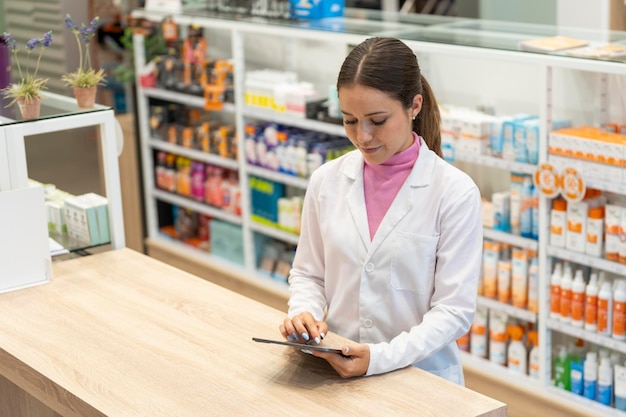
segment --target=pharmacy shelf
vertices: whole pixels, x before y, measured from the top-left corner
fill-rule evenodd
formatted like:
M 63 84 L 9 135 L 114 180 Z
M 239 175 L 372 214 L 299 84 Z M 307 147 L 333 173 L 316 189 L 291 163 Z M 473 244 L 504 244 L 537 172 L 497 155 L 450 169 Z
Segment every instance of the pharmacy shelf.
M 464 367 L 468 367 L 477 372 L 508 381 L 515 380 L 515 384 L 521 386 L 527 390 L 534 391 L 538 390 L 538 381 L 528 375 L 511 371 L 508 367 L 494 363 L 485 358 L 479 357 L 468 352 L 460 351 L 462 362 Z
M 244 106 L 243 114 L 245 117 L 264 120 L 308 130 L 344 137 L 346 136 L 343 125 L 338 124 L 334 124 L 306 118 L 294 116 L 293 114 L 285 113 L 249 106 Z
M 538 249 L 538 243 L 536 240 L 523 237 L 509 233 L 495 230 L 490 228 L 483 228 L 483 238 L 489 239 L 508 244 L 512 246 L 523 248 L 535 251 L 539 250 Z
M 571 324 L 562 321 L 558 319 L 548 319 L 547 323 L 547 327 L 555 331 L 579 338 L 600 346 L 626 354 L 626 342 L 618 340 L 608 336 L 601 335 L 595 332 L 587 330 L 581 327 L 577 327 Z
M 194 200 L 186 197 L 156 189 L 152 191 L 153 198 L 172 204 L 189 209 L 200 214 L 203 214 L 211 217 L 229 222 L 234 224 L 241 225 L 242 221 L 241 217 L 225 211 Z
M 163 234 L 158 234 L 149 239 L 151 244 L 156 243 L 161 249 L 165 248 L 174 255 L 178 255 L 182 258 L 186 258 L 191 259 L 200 264 L 204 264 L 210 269 L 226 270 L 231 271 L 241 282 L 255 285 L 285 296 L 289 293 L 287 284 L 279 281 L 255 271 L 253 272 L 241 265 L 205 251 L 183 243 Z
M 152 98 L 193 107 L 204 108 L 205 100 L 203 97 L 182 93 L 175 91 L 157 88 L 143 88 L 142 90 L 144 95 L 149 98 Z M 231 103 L 224 103 L 223 107 L 220 111 L 222 112 L 235 113 L 235 105 Z
M 573 251 L 553 246 L 548 246 L 546 255 L 558 258 L 562 260 L 578 264 L 589 266 L 589 267 L 623 276 L 626 276 L 626 264 L 619 263 Z
M 478 296 L 477 301 L 477 305 L 485 307 L 489 309 L 495 310 L 499 311 L 504 312 L 510 317 L 516 318 L 533 324 L 537 322 L 537 314 L 523 308 L 516 307 L 507 303 L 503 303 L 499 301 L 486 297 L 482 296 Z
M 564 402 L 571 404 L 575 403 L 580 405 L 582 409 L 594 416 L 610 417 L 615 416 L 625 417 L 625 412 L 611 407 L 606 406 L 597 402 L 553 386 L 547 387 L 547 392 L 551 395 L 559 398 Z
M 299 240 L 299 235 L 294 233 L 282 230 L 278 228 L 265 225 L 251 220 L 250 224 L 250 228 L 254 231 L 273 238 L 290 244 L 297 245 Z
M 234 170 L 238 170 L 239 165 L 236 160 L 222 157 L 197 150 L 187 148 L 157 139 L 149 139 L 147 142 L 150 147 L 159 150 L 189 158 L 195 161 L 198 161 L 217 166 Z
M 306 179 L 299 177 L 274 171 L 264 168 L 251 165 L 247 165 L 246 170 L 249 176 L 251 175 L 273 181 L 279 183 L 291 186 L 302 189 L 306 189 L 308 185 L 308 179 Z

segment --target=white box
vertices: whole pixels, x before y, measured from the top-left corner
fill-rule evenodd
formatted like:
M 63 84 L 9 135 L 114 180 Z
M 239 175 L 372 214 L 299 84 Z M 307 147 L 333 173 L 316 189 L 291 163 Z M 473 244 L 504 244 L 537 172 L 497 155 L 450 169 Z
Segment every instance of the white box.
M 46 212 L 44 201 L 44 192 L 41 186 L 0 192 L 0 256 L 0 292 L 5 292 L 49 282 L 52 277 L 51 260 Z

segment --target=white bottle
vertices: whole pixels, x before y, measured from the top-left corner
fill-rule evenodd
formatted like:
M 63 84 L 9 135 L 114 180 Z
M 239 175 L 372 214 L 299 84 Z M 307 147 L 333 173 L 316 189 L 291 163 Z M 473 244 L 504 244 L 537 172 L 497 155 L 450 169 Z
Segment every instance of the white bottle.
M 528 310 L 534 313 L 539 313 L 539 271 L 538 258 L 535 253 L 530 260 L 530 265 L 528 271 L 528 284 L 527 307 Z
M 595 401 L 597 396 L 597 375 L 598 371 L 597 358 L 597 353 L 592 351 L 588 351 L 585 359 L 584 365 L 583 382 L 584 380 L 583 396 L 587 398 Z
M 601 257 L 603 255 L 605 227 L 604 225 L 605 221 L 605 206 L 590 207 L 589 210 L 587 220 L 587 227 L 585 252 L 589 255 L 597 257 Z
M 560 317 L 560 306 L 561 288 L 560 284 L 562 272 L 562 263 L 557 263 L 554 267 L 553 274 L 552 272 L 550 287 L 551 285 L 550 304 L 550 317 L 555 319 Z
M 626 281 L 620 279 L 618 281 L 613 294 L 613 313 L 612 336 L 614 339 L 621 340 L 626 340 Z
M 597 272 L 592 272 L 590 276 L 589 282 L 586 287 L 585 294 L 585 324 L 584 326 L 586 330 L 595 331 L 597 330 L 597 301 L 599 289 L 597 279 Z
M 611 283 L 605 280 L 601 286 L 598 295 L 598 307 L 597 332 L 602 335 L 610 336 L 612 333 L 612 324 L 613 302 Z
M 613 386 L 613 376 L 612 367 L 610 362 L 610 358 L 606 357 L 602 357 L 600 361 L 600 365 L 598 367 L 597 399 L 598 402 L 607 406 L 610 406 L 612 402 Z
M 561 278 L 561 287 L 560 310 L 560 319 L 563 321 L 568 323 L 571 322 L 572 289 L 573 279 L 571 267 L 569 263 L 566 263 L 564 267 L 563 274 Z
M 521 236 L 527 238 L 532 238 L 532 199 L 533 185 L 532 180 L 530 176 L 525 176 L 521 190 L 520 231 Z
M 575 278 L 572 284 L 571 297 L 571 324 L 577 327 L 583 327 L 585 320 L 584 312 L 585 296 L 585 283 L 582 270 L 580 269 L 576 271 Z
M 525 375 L 527 374 L 527 355 L 528 353 L 522 340 L 524 335 L 524 332 L 522 327 L 518 325 L 513 325 L 508 328 L 509 336 L 511 340 L 507 349 L 507 362 L 509 370 L 513 372 Z
M 553 207 L 550 214 L 550 245 L 560 247 L 565 247 L 565 236 L 567 224 L 566 221 L 566 216 L 567 204 L 565 199 L 561 198 L 553 199 Z
M 531 378 L 539 379 L 540 369 L 540 352 L 538 344 L 538 333 L 535 329 L 528 332 L 528 343 L 532 345 L 529 353 L 528 364 L 528 373 Z

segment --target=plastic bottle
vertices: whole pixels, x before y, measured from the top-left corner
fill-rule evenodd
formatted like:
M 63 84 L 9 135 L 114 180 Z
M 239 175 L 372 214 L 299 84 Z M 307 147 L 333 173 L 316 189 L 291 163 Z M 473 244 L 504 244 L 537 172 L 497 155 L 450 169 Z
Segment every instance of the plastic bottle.
M 521 190 L 521 199 L 520 232 L 521 236 L 527 238 L 532 238 L 532 211 L 533 185 L 532 180 L 530 176 L 525 176 Z
M 478 305 L 476 309 L 474 320 L 471 327 L 470 344 L 470 350 L 471 354 L 482 358 L 487 358 L 487 340 L 488 318 L 488 310 L 486 307 Z
M 565 199 L 561 198 L 557 198 L 553 200 L 553 204 L 550 216 L 550 245 L 558 247 L 565 247 L 565 242 L 566 218 L 567 203 Z
M 538 332 L 534 330 L 528 331 L 528 344 L 530 349 L 529 353 L 528 364 L 528 372 L 530 377 L 537 379 L 539 379 L 540 365 L 539 349 L 538 338 Z
M 583 276 L 583 271 L 580 269 L 576 271 L 575 278 L 572 284 L 572 288 L 571 295 L 572 299 L 571 304 L 571 324 L 577 327 L 583 327 L 585 320 L 584 314 L 585 294 L 585 284 Z
M 597 324 L 597 332 L 603 335 L 610 336 L 612 332 L 612 320 L 613 304 L 611 284 L 609 281 L 604 281 L 601 286 L 598 295 Z
M 569 263 L 566 263 L 563 270 L 563 274 L 561 278 L 560 316 L 561 320 L 569 323 L 571 319 L 572 287 L 573 279 L 571 267 Z
M 526 308 L 527 306 L 529 265 L 528 258 L 528 251 L 518 247 L 512 249 L 512 259 L 511 282 L 511 297 L 513 306 L 520 308 Z
M 610 358 L 605 357 L 600 359 L 600 364 L 598 368 L 597 397 L 597 401 L 606 406 L 610 406 L 612 402 L 613 386 L 613 376 L 612 367 L 610 362 Z
M 550 318 L 559 318 L 561 314 L 560 306 L 561 288 L 560 284 L 561 280 L 562 270 L 562 263 L 557 263 L 554 268 L 551 277 L 550 288 L 551 286 L 550 303 Z
M 538 240 L 539 236 L 539 212 L 540 214 L 539 206 L 540 192 L 539 187 L 533 186 L 532 191 L 532 221 L 531 236 L 533 240 Z
M 587 398 L 595 401 L 597 394 L 597 378 L 598 374 L 597 353 L 592 351 L 587 352 L 586 359 L 584 363 L 583 388 L 583 396 Z
M 565 346 L 559 345 L 557 348 L 557 355 L 554 361 L 554 383 L 556 387 L 569 391 L 571 390 L 570 367 L 568 355 Z
M 613 296 L 613 314 L 612 337 L 619 340 L 626 340 L 626 281 L 620 279 L 617 283 Z
M 507 351 L 507 361 L 509 370 L 521 374 L 526 375 L 527 371 L 527 350 L 522 340 L 524 335 L 524 332 L 522 327 L 518 325 L 509 325 L 507 329 L 510 341 Z
M 590 207 L 587 220 L 586 241 L 585 252 L 589 255 L 597 257 L 601 257 L 603 253 L 604 239 L 604 224 L 605 210 L 604 206 L 600 206 L 596 207 Z
M 538 313 L 539 309 L 539 271 L 538 258 L 536 254 L 531 255 L 530 263 L 528 271 L 528 286 L 527 305 L 527 309 L 532 312 Z
M 511 299 L 511 279 L 512 261 L 509 259 L 502 259 L 498 261 L 497 272 L 497 298 L 499 302 L 504 303 L 509 303 Z
M 592 272 L 590 276 L 589 282 L 586 287 L 585 294 L 585 324 L 584 326 L 586 330 L 595 331 L 597 330 L 597 309 L 598 295 L 599 289 L 597 279 L 597 272 Z

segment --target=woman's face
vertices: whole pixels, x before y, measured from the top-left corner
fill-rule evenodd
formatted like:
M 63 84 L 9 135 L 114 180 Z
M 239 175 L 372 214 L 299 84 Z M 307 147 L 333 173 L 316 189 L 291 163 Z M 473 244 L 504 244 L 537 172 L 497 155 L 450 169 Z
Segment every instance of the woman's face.
M 353 85 L 339 89 L 339 100 L 346 134 L 355 147 L 359 149 L 368 163 L 373 164 L 379 164 L 383 163 L 392 156 L 408 148 L 413 143 L 412 128 L 413 117 L 417 115 L 421 109 L 422 95 L 415 95 L 411 108 L 407 109 L 403 107 L 401 103 L 379 90 L 359 85 Z

